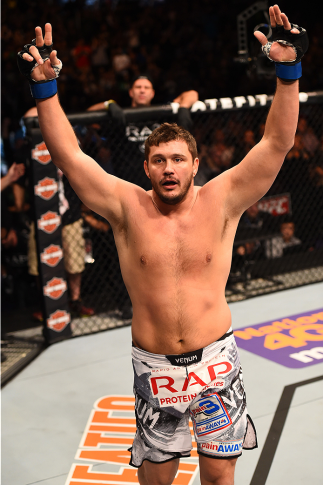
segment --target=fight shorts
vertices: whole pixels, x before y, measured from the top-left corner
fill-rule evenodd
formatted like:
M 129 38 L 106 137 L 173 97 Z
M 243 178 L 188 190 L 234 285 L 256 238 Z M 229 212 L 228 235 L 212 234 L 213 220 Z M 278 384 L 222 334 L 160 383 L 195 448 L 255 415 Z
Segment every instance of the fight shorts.
M 257 447 L 256 430 L 250 417 L 247 413 L 246 398 L 238 351 L 231 327 L 225 335 L 205 348 L 179 355 L 163 355 L 150 353 L 136 347 L 132 348 L 134 376 L 135 409 L 137 429 L 131 451 L 131 466 L 140 467 L 145 459 L 154 463 L 162 463 L 173 459 L 190 456 L 192 445 L 189 417 L 192 421 L 198 454 L 214 458 L 226 459 L 240 456 L 243 449 L 252 449 Z

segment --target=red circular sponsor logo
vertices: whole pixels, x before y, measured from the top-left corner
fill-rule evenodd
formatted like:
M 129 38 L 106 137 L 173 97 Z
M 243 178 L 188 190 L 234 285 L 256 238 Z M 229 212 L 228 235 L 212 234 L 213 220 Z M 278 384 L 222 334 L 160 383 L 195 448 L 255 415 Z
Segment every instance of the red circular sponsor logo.
M 45 200 L 49 200 L 57 193 L 58 189 L 58 184 L 56 180 L 52 178 L 46 177 L 45 178 L 39 181 L 37 185 L 35 185 L 34 190 L 35 194 Z
M 41 254 L 41 262 L 51 267 L 55 267 L 60 261 L 63 257 L 63 251 L 61 247 L 60 246 L 51 244 L 51 245 L 44 249 L 44 250 Z
M 44 294 L 50 298 L 56 300 L 60 298 L 67 289 L 67 285 L 65 280 L 62 278 L 53 277 L 44 287 Z
M 41 143 L 36 145 L 34 149 L 32 149 L 32 158 L 40 163 L 44 165 L 48 164 L 51 160 L 51 156 L 46 146 L 45 142 L 41 142 Z
M 47 211 L 46 213 L 42 215 L 40 219 L 38 219 L 37 224 L 39 229 L 49 234 L 52 234 L 58 227 L 61 223 L 61 216 L 56 213 L 57 212 Z
M 70 323 L 71 319 L 70 314 L 64 310 L 58 310 L 51 314 L 47 320 L 47 327 L 55 331 L 59 332 L 61 331 Z

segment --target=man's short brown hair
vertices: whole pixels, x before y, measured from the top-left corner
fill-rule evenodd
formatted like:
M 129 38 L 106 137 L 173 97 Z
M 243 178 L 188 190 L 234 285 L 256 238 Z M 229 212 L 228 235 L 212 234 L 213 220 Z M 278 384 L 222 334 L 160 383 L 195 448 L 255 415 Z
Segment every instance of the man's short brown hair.
M 175 123 L 163 123 L 151 133 L 145 142 L 145 157 L 148 163 L 148 160 L 150 151 L 150 147 L 155 146 L 159 146 L 160 143 L 167 143 L 171 141 L 183 141 L 187 143 L 188 149 L 192 156 L 193 161 L 198 157 L 196 141 L 189 131 L 179 126 Z

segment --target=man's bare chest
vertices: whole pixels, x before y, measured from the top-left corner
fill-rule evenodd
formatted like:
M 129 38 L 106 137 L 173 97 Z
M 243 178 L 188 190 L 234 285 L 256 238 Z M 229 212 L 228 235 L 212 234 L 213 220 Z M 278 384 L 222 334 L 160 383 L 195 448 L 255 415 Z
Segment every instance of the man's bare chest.
M 223 227 L 223 223 L 220 219 L 217 224 L 215 220 L 211 220 L 204 214 L 199 214 L 199 217 L 184 218 L 172 220 L 159 216 L 136 222 L 129 227 L 128 234 L 128 249 L 133 257 L 141 267 L 152 268 L 183 273 L 190 270 L 197 270 L 207 267 L 211 264 L 218 247 L 221 243 L 221 235 Z

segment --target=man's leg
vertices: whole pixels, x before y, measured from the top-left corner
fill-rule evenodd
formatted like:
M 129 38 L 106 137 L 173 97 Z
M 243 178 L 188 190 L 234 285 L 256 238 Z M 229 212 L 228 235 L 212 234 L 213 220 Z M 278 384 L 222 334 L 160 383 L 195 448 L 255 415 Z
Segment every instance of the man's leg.
M 159 464 L 150 462 L 145 460 L 142 465 L 138 470 L 138 476 L 140 485 L 171 485 L 176 475 L 178 469 L 179 463 L 179 459 L 175 459 L 164 463 Z
M 79 273 L 73 274 L 67 272 L 67 278 L 68 280 L 70 293 L 70 297 L 71 301 L 75 301 L 80 299 L 81 282 L 82 274 L 83 273 Z
M 203 455 L 199 455 L 200 473 L 201 481 L 201 485 L 234 485 L 234 474 L 237 458 L 221 459 L 210 458 Z

